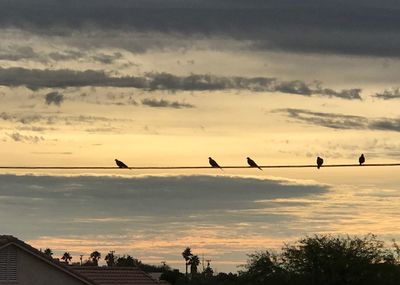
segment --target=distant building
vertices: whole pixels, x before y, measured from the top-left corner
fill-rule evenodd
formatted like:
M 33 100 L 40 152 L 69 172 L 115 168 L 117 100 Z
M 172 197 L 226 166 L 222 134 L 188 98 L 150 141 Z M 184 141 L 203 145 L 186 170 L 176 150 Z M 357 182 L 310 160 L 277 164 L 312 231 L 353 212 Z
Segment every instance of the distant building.
M 20 240 L 12 236 L 8 236 L 0 235 L 0 284 L 3 285 L 96 285 L 158 285 L 166 283 L 157 281 L 141 270 L 133 267 L 125 268 L 91 267 L 69 266 L 50 257 Z

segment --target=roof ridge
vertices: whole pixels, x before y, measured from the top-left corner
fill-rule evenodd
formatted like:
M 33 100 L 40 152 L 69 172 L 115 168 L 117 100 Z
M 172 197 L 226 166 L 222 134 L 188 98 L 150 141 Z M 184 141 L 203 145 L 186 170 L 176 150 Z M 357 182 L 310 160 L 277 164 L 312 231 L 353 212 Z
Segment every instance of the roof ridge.
M 82 268 L 89 269 L 94 268 L 99 269 L 116 270 L 128 269 L 129 270 L 139 270 L 144 272 L 143 270 L 136 266 L 131 266 L 133 267 L 127 266 L 122 267 L 116 266 L 111 267 L 105 266 L 89 266 L 81 265 L 83 266 L 77 265 L 72 265 L 68 267 L 77 268 Z
M 88 274 L 89 279 L 91 277 L 98 281 L 101 285 L 103 281 L 99 281 L 103 278 L 109 278 L 115 274 L 128 274 L 124 277 L 130 276 L 131 279 L 134 276 L 140 279 L 142 283 L 139 284 L 160 284 L 160 282 L 152 277 L 152 276 L 138 267 L 110 267 L 104 266 L 100 267 L 96 266 L 72 266 L 72 269 L 77 271 L 84 275 Z M 97 275 L 95 279 L 94 276 L 96 273 L 101 275 Z M 130 273 L 134 275 L 129 276 Z

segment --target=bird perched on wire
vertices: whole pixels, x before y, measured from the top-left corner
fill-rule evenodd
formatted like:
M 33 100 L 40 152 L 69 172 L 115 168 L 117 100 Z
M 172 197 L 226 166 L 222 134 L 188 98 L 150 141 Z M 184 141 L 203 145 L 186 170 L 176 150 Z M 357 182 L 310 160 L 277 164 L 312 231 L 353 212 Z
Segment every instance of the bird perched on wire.
M 364 154 L 360 154 L 362 155 L 359 157 L 359 165 L 362 166 L 365 162 L 365 158 Z
M 208 158 L 209 160 L 209 164 L 214 168 L 220 168 L 222 171 L 222 167 L 220 166 L 219 165 L 215 160 L 210 157 Z
M 115 161 L 116 165 L 120 168 L 129 168 L 125 163 L 117 159 L 115 159 Z
M 249 157 L 247 157 L 247 163 L 248 163 L 250 167 L 255 168 L 259 168 L 257 169 L 261 170 L 263 169 L 259 166 L 258 166 L 256 162 Z
M 320 157 L 318 155 L 317 160 L 317 168 L 320 169 L 320 168 L 323 164 L 324 160 Z

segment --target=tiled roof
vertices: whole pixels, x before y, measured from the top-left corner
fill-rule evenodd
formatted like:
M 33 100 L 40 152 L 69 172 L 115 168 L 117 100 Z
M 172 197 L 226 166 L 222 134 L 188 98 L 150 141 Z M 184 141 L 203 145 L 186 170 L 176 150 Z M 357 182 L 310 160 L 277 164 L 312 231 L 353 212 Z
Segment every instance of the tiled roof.
M 75 271 L 100 285 L 159 285 L 160 283 L 152 278 L 147 274 L 141 270 L 137 268 L 133 267 L 102 267 L 78 266 L 76 267 L 72 267 L 74 271 Z
M 0 235 L 0 249 L 3 247 L 10 245 L 8 244 L 13 244 L 22 249 L 30 253 L 35 256 L 51 265 L 56 267 L 72 276 L 79 279 L 87 284 L 95 285 L 96 284 L 84 276 L 73 270 L 68 266 L 52 258 L 46 254 L 36 249 L 15 237 L 10 235 Z

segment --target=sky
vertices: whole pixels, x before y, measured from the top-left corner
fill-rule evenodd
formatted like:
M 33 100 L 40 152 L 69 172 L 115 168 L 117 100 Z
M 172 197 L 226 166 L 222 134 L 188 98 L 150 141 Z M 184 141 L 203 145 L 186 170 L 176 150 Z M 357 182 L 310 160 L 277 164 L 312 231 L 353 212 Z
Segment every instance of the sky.
M 368 163 L 396 163 L 400 155 L 400 86 L 398 76 L 400 69 L 400 5 L 398 1 L 356 0 L 341 1 L 203 0 L 69 0 L 0 0 L 0 166 L 113 166 L 116 157 L 131 166 L 207 166 L 209 155 L 221 165 L 245 165 L 247 155 L 260 164 L 314 164 L 317 156 L 323 157 L 326 163 L 356 163 L 363 152 Z M 238 271 L 237 266 L 246 262 L 246 254 L 265 249 L 278 250 L 283 244 L 312 234 L 376 234 L 384 240 L 400 239 L 399 213 L 400 190 L 396 167 L 386 168 L 363 167 L 339 169 L 268 169 L 216 170 L 74 170 L 34 171 L 0 170 L 0 233 L 14 235 L 38 248 L 51 247 L 57 256 L 68 250 L 77 262 L 80 254 L 87 256 L 94 250 L 127 254 L 156 265 L 164 261 L 174 267 L 185 268 L 181 253 L 188 245 L 196 255 L 212 260 L 210 265 L 217 271 Z

